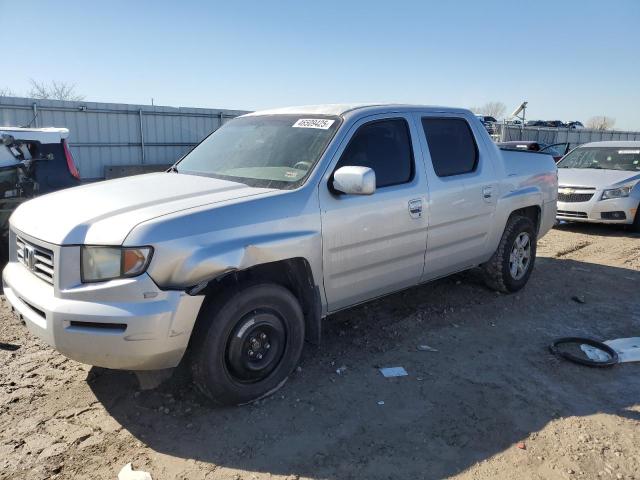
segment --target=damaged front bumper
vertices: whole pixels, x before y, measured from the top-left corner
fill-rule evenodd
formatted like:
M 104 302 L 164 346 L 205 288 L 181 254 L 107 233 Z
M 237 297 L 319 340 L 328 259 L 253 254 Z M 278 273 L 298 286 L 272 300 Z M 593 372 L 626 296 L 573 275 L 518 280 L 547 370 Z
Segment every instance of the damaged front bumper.
M 63 289 L 51 285 L 37 277 L 20 262 L 10 260 L 2 275 L 5 296 L 16 311 L 21 315 L 30 331 L 67 357 L 88 364 L 112 369 L 150 370 L 176 367 L 186 350 L 193 327 L 204 297 L 192 296 L 180 291 L 164 291 L 159 289 L 147 274 L 134 278 L 108 281 L 97 284 L 79 284 Z

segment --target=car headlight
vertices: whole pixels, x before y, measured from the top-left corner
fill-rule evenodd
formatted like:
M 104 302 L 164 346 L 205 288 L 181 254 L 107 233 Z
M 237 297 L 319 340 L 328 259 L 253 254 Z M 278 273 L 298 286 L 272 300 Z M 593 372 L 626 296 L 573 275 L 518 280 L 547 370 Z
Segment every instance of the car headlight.
M 604 190 L 601 197 L 601 200 L 628 197 L 633 187 L 634 186 L 624 186 L 617 188 Z
M 133 277 L 141 274 L 145 272 L 151 259 L 153 251 L 152 247 L 116 247 L 94 246 L 83 246 L 81 249 L 81 278 L 83 283 L 96 282 L 119 278 Z

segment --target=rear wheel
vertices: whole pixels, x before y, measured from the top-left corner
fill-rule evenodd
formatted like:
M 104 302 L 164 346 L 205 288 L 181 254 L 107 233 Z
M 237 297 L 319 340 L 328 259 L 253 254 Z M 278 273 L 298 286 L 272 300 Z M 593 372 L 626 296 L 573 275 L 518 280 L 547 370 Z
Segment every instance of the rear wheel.
M 300 357 L 304 341 L 304 320 L 302 310 L 295 296 L 284 287 L 273 284 L 261 284 L 244 288 L 221 302 L 212 301 L 202 310 L 193 339 L 192 368 L 194 381 L 201 391 L 217 404 L 231 405 L 248 403 L 270 394 L 282 386 L 297 364 Z
M 491 288 L 505 293 L 518 291 L 527 283 L 535 263 L 537 237 L 534 225 L 530 218 L 513 215 L 508 221 L 497 249 L 489 261 L 482 266 L 486 284 Z

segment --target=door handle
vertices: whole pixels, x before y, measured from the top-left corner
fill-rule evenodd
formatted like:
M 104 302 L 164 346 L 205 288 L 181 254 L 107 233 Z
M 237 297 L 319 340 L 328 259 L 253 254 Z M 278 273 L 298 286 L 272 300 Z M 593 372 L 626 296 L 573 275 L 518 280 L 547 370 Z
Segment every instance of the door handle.
M 486 200 L 490 199 L 493 195 L 493 187 L 491 186 L 484 186 L 482 190 L 483 198 Z
M 410 216 L 413 218 L 419 218 L 421 217 L 423 208 L 421 199 L 413 199 L 408 202 L 408 207 Z

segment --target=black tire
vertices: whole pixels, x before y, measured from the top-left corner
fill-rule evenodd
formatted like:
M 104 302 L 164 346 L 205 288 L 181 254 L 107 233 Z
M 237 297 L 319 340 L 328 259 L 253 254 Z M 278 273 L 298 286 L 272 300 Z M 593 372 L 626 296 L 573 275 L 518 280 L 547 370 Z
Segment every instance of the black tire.
M 640 205 L 639 205 L 636 211 L 633 224 L 631 224 L 630 229 L 632 232 L 636 233 L 640 233 Z
M 227 297 L 219 296 L 206 304 L 200 313 L 192 342 L 191 365 L 194 382 L 201 391 L 215 403 L 221 405 L 235 405 L 249 403 L 271 394 L 283 385 L 299 361 L 305 338 L 305 326 L 302 310 L 295 296 L 286 288 L 273 284 L 258 284 L 238 290 Z
M 537 237 L 535 227 L 531 219 L 522 216 L 512 215 L 508 220 L 499 245 L 491 259 L 482 266 L 485 282 L 489 287 L 497 291 L 508 293 L 515 292 L 523 288 L 527 282 L 534 267 L 535 262 Z M 528 235 L 530 244 L 529 258 L 526 267 L 521 276 L 511 274 L 510 256 L 516 239 L 520 238 L 521 233 Z

